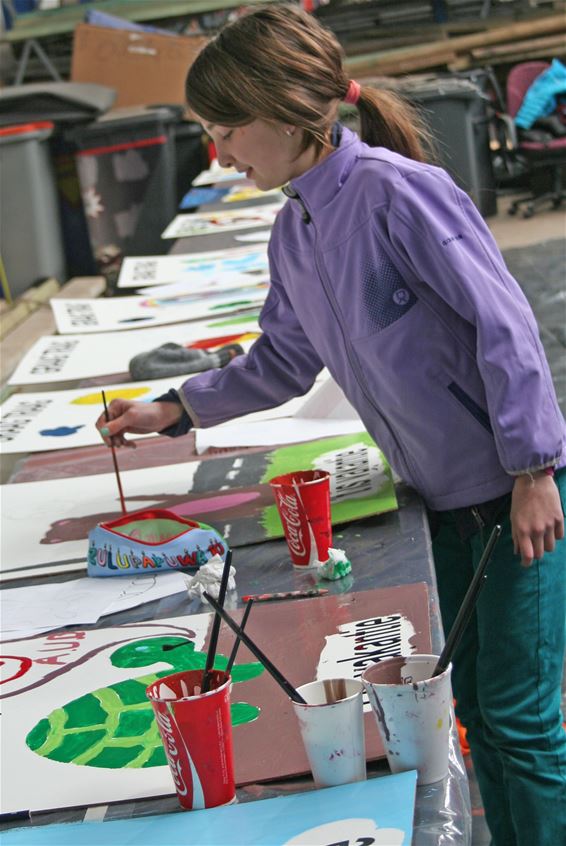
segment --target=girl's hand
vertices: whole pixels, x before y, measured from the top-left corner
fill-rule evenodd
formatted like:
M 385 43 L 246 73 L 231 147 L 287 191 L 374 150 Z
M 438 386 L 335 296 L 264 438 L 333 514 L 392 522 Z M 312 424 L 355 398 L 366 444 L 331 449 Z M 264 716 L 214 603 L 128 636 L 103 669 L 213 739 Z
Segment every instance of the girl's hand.
M 153 432 L 158 432 L 179 421 L 182 415 L 182 408 L 179 404 L 171 402 L 150 402 L 146 403 L 120 399 L 111 400 L 108 409 L 108 422 L 105 413 L 101 414 L 95 424 L 107 446 L 119 447 L 124 446 L 135 448 L 135 443 L 124 438 L 126 433 L 137 434 L 145 434 Z
M 543 472 L 517 477 L 512 493 L 511 522 L 515 553 L 521 555 L 521 564 L 526 567 L 530 566 L 534 559 L 541 559 L 545 551 L 550 552 L 554 550 L 556 541 L 564 538 L 564 516 L 562 512 L 559 492 L 553 478 Z

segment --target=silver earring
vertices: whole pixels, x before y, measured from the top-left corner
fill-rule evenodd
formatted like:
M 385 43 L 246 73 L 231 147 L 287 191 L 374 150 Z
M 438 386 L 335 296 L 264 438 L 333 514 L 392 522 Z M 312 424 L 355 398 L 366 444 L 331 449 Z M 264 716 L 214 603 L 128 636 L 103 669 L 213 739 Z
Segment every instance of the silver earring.
M 287 136 L 292 137 L 294 134 L 294 132 L 290 129 L 286 129 L 285 131 Z

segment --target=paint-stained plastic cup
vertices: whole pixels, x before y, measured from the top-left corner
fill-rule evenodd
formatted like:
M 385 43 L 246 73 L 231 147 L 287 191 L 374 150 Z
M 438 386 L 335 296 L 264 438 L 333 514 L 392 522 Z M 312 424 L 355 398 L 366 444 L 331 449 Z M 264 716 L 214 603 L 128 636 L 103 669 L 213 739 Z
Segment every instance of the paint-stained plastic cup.
M 439 781 L 447 775 L 449 766 L 449 738 L 452 712 L 451 665 L 441 674 L 431 678 L 438 661 L 438 656 L 422 654 L 415 655 L 390 657 L 367 667 L 362 677 L 385 749 L 391 772 L 396 773 L 414 769 L 418 771 L 418 784 L 425 785 Z
M 331 679 L 312 682 L 296 688 L 308 704 L 293 702 L 293 707 L 298 720 L 302 739 L 315 783 L 319 787 L 326 787 L 366 780 L 366 765 L 363 708 L 363 686 L 360 681 L 352 679 Z
M 221 671 L 211 670 L 211 682 L 209 692 L 201 694 L 203 670 L 182 671 L 165 677 L 148 686 L 146 693 L 152 704 L 181 807 L 188 810 L 209 808 L 232 803 L 235 797 L 232 732 L 230 708 L 231 676 Z
M 294 567 L 302 569 L 313 568 L 328 560 L 328 550 L 332 543 L 331 511 L 330 500 L 330 473 L 320 470 L 308 470 L 285 474 L 272 478 L 269 482 L 272 489 Z

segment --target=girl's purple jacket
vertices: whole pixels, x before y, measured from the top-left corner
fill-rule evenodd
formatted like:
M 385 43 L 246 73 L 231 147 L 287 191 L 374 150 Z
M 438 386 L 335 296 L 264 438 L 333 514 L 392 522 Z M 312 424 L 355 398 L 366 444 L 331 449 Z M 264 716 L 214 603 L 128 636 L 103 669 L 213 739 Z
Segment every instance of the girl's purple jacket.
M 481 503 L 510 491 L 514 475 L 566 463 L 565 428 L 533 313 L 520 287 L 507 270 L 492 235 L 468 196 L 439 168 L 410 160 L 383 148 L 370 148 L 344 128 L 339 148 L 288 186 L 290 198 L 279 214 L 273 230 L 269 252 L 272 283 L 260 320 L 263 333 L 247 355 L 235 358 L 226 368 L 203 373 L 186 381 L 179 392 L 195 426 L 208 427 L 257 410 L 273 407 L 307 391 L 323 366 L 327 367 L 398 474 L 419 491 L 431 509 L 443 510 Z

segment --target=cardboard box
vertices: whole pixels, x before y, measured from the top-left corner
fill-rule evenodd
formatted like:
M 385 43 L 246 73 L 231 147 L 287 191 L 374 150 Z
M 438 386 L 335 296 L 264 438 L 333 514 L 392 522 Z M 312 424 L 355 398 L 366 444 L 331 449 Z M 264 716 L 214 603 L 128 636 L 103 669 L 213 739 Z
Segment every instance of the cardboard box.
M 107 28 L 81 23 L 75 28 L 73 46 L 71 73 L 71 81 L 97 83 L 114 88 L 117 92 L 116 106 L 164 104 L 185 104 L 184 86 L 189 67 L 208 39 L 204 36 L 172 36 Z

